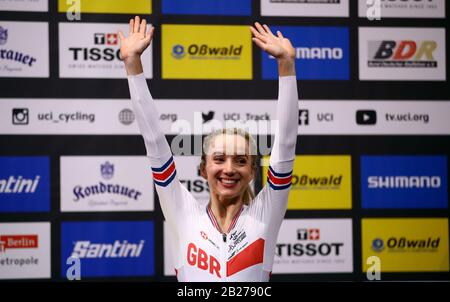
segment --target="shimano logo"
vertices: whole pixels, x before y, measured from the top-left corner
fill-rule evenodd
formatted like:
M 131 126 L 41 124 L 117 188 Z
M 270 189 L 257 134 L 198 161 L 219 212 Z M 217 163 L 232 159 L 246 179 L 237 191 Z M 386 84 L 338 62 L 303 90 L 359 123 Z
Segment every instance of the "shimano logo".
M 125 240 L 121 241 L 117 240 L 111 244 L 97 243 L 93 243 L 90 241 L 76 241 L 71 257 L 80 258 L 138 258 L 141 254 L 146 240 L 142 240 L 138 243 L 130 243 Z
M 373 189 L 390 188 L 428 188 L 437 189 L 441 187 L 441 176 L 368 176 L 368 187 Z
M 303 47 L 300 47 L 296 48 L 296 58 L 299 59 L 311 59 L 332 60 L 341 60 L 344 56 L 342 48 L 315 47 L 309 48 Z
M 8 193 L 12 194 L 21 193 L 34 193 L 39 184 L 40 176 L 36 175 L 34 179 L 22 178 L 22 176 L 15 177 L 10 175 L 8 179 L 0 179 L 0 193 Z

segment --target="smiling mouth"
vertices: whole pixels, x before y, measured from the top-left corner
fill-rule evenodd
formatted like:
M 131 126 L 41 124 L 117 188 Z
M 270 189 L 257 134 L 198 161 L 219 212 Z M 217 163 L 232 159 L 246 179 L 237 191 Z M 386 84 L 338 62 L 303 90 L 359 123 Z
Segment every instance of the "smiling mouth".
M 231 187 L 238 183 L 239 181 L 239 179 L 222 178 L 218 178 L 219 182 L 224 186 L 227 187 Z

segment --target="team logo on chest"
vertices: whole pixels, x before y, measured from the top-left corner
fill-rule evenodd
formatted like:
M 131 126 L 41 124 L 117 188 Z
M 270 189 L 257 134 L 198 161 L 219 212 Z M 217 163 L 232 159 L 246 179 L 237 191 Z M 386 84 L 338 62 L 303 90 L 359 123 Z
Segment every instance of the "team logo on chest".
M 246 246 L 248 245 L 248 240 L 246 232 L 243 230 L 236 230 L 230 234 L 230 242 L 228 246 L 228 253 L 232 255 L 229 256 L 230 259 L 232 257 Z M 239 248 L 236 247 L 240 246 L 239 247 Z
M 209 237 L 204 231 L 200 231 L 200 234 L 201 238 L 207 241 L 213 245 L 216 249 L 219 249 L 219 246 L 209 238 Z

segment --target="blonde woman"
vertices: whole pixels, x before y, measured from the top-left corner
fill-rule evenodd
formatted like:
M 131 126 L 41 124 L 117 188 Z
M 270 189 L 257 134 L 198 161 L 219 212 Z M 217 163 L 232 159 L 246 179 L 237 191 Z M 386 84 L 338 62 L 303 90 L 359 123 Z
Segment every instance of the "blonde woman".
M 297 135 L 298 96 L 295 69 L 295 52 L 289 40 L 279 32 L 274 36 L 268 26 L 257 23 L 250 28 L 255 44 L 277 59 L 279 74 L 279 98 L 277 106 L 277 112 L 279 123 L 271 154 L 267 185 L 255 197 L 248 184 L 255 178 L 256 163 L 256 144 L 249 134 L 239 129 L 224 129 L 213 132 L 205 139 L 200 168 L 201 174 L 207 181 L 210 189 L 210 201 L 206 203 L 196 201 L 189 191 L 178 181 L 174 160 L 169 146 L 158 124 L 158 114 L 144 76 L 140 56 L 151 43 L 154 31 L 153 27 L 146 33 L 147 22 L 136 16 L 130 23 L 130 31 L 127 38 L 120 31 L 121 52 L 127 72 L 131 98 L 138 124 L 144 140 L 162 210 L 168 225 L 176 274 L 179 281 L 268 281 L 272 270 L 276 240 L 286 209 L 291 180 Z

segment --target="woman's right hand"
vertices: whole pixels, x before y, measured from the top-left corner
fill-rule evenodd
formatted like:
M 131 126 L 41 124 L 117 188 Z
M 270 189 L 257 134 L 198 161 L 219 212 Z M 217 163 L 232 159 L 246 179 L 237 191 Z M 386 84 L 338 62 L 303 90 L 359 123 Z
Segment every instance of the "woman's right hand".
M 129 25 L 130 29 L 128 37 L 125 37 L 121 31 L 119 31 L 120 45 L 120 52 L 121 56 L 125 63 L 128 60 L 139 59 L 141 55 L 144 51 L 150 44 L 152 40 L 154 31 L 154 27 L 152 25 L 147 33 L 146 30 L 147 23 L 145 19 L 140 20 L 139 16 L 137 16 L 133 19 L 130 19 Z

